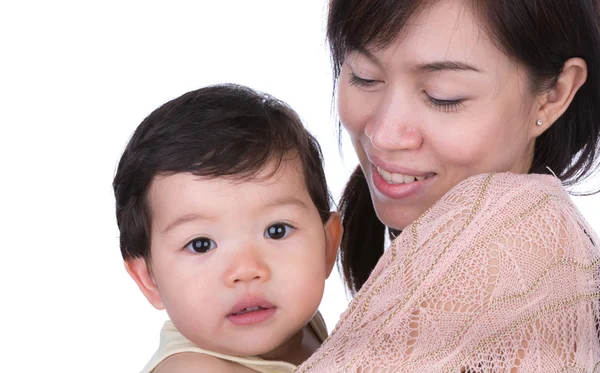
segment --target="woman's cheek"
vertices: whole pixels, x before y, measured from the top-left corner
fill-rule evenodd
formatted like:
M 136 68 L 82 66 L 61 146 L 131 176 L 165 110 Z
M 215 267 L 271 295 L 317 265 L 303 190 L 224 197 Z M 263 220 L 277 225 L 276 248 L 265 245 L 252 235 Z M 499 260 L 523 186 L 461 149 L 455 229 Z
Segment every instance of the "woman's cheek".
M 365 127 L 373 115 L 372 111 L 372 106 L 369 102 L 367 97 L 363 97 L 368 93 L 361 92 L 359 89 L 352 87 L 347 87 L 345 88 L 340 88 L 338 92 L 338 112 L 340 121 L 343 126 L 349 133 L 351 137 L 355 137 L 364 132 Z

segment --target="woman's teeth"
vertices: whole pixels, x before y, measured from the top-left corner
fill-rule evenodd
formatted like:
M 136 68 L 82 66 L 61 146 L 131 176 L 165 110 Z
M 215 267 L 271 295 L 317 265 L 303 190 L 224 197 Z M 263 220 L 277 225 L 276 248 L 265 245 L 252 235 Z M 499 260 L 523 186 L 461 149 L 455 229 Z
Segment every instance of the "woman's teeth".
M 391 173 L 384 170 L 379 167 L 376 167 L 379 173 L 385 181 L 391 184 L 398 184 L 407 183 L 424 180 L 426 176 L 415 176 L 407 175 L 396 173 Z

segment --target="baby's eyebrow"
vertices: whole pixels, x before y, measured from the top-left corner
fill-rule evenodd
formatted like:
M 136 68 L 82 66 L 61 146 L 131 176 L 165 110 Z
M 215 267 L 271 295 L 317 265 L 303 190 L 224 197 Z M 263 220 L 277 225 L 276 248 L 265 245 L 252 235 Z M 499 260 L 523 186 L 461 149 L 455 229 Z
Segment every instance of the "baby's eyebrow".
M 265 202 L 266 207 L 279 207 L 287 205 L 295 205 L 304 209 L 309 209 L 309 206 L 303 201 L 302 200 L 292 196 L 286 196 L 288 197 L 284 197 L 278 198 Z
M 200 220 L 209 220 L 210 218 L 206 216 L 198 214 L 187 214 L 177 218 L 177 219 L 166 226 L 160 233 L 163 235 L 177 226 L 186 223 L 193 221 Z

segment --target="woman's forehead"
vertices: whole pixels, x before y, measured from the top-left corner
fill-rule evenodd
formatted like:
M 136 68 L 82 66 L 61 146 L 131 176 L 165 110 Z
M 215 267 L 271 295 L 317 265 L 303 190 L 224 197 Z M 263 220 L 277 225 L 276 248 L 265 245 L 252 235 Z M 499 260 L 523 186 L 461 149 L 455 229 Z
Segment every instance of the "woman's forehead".
M 411 19 L 391 43 L 382 47 L 371 45 L 354 47 L 347 56 L 351 59 L 358 55 L 384 67 L 397 62 L 401 60 L 407 69 L 414 70 L 424 69 L 434 70 L 439 69 L 441 61 L 451 62 L 441 67 L 457 70 L 463 70 L 484 71 L 491 61 L 497 61 L 505 55 L 499 50 L 474 15 L 471 9 L 461 1 L 439 1 L 416 14 Z

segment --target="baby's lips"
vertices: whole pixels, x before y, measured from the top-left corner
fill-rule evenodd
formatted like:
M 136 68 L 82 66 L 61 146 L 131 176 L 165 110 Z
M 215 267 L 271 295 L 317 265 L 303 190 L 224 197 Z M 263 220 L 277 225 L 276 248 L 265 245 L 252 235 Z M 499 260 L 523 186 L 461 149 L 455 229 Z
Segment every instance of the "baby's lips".
M 275 308 L 273 304 L 261 297 L 252 296 L 248 296 L 241 299 L 232 307 L 228 313 L 229 315 L 236 314 L 243 310 L 248 308 L 259 307 L 264 309 Z

